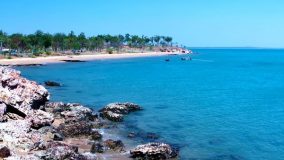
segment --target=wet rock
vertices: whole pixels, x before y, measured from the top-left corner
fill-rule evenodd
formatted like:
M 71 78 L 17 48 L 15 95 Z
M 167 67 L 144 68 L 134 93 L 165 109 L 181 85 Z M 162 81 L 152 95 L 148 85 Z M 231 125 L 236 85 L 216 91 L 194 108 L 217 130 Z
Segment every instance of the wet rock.
M 98 141 L 102 139 L 102 134 L 101 134 L 97 131 L 92 131 L 92 132 L 91 136 L 92 140 Z
M 0 158 L 6 158 L 10 156 L 11 156 L 10 149 L 5 146 L 3 147 L 1 147 L 0 150 Z
M 55 87 L 61 86 L 61 84 L 57 82 L 51 81 L 45 81 L 44 83 L 46 86 Z
M 130 151 L 131 157 L 134 158 L 144 159 L 151 160 L 162 160 L 167 159 L 174 158 L 178 156 L 178 152 L 171 147 L 170 145 L 162 143 L 147 143 L 149 144 L 139 145 L 134 149 Z
M 105 118 L 111 121 L 116 122 L 122 122 L 123 120 L 123 114 L 113 113 L 115 112 L 109 111 L 104 111 L 102 112 L 101 112 L 100 116 L 103 118 Z
M 123 121 L 123 116 L 130 113 L 131 112 L 137 111 L 142 109 L 139 105 L 132 103 L 126 102 L 128 103 L 113 103 L 109 104 L 99 111 L 102 118 L 106 118 L 107 119 L 115 122 L 119 122 Z
M 124 145 L 122 141 L 120 140 L 115 140 L 109 139 L 105 141 L 104 142 L 104 146 L 108 149 L 115 151 L 121 152 L 124 151 Z
M 104 146 L 100 143 L 94 143 L 91 148 L 91 153 L 103 153 L 104 151 Z

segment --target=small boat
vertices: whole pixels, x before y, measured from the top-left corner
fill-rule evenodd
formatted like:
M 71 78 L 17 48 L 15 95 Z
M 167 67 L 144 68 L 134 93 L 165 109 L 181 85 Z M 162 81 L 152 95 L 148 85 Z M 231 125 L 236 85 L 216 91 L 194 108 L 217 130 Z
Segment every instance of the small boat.
M 165 59 L 166 62 L 169 62 L 171 60 L 169 59 Z

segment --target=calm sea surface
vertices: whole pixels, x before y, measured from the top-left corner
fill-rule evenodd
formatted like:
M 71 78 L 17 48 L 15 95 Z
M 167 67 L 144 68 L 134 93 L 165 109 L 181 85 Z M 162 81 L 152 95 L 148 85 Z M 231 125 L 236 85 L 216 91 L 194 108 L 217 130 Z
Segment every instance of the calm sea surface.
M 159 141 L 165 141 L 179 147 L 181 151 L 181 159 L 202 160 L 284 160 L 284 50 L 228 49 L 197 49 L 198 54 L 191 55 L 193 61 L 181 61 L 180 58 L 185 56 L 171 56 L 113 60 L 101 60 L 84 63 L 55 64 L 38 67 L 19 67 L 23 75 L 40 83 L 49 80 L 61 82 L 65 86 L 57 88 L 49 88 L 53 101 L 78 102 L 93 108 L 97 110 L 110 102 L 127 101 L 138 103 L 144 107 L 143 111 L 132 114 L 125 119 L 125 137 L 127 131 L 156 132 L 160 137 Z M 166 58 L 170 58 L 170 62 L 165 62 Z

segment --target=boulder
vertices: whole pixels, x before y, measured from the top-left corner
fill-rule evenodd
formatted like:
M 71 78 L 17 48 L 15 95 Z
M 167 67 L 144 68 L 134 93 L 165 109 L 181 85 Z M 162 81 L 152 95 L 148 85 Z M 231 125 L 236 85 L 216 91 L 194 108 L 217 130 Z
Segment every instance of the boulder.
M 102 118 L 105 118 L 111 121 L 118 122 L 124 121 L 123 120 L 123 116 L 130 113 L 131 112 L 137 111 L 142 109 L 139 105 L 132 103 L 127 102 L 125 103 L 111 103 L 109 104 L 99 111 Z
M 57 129 L 66 137 L 71 137 L 82 136 L 86 136 L 91 135 L 92 129 L 92 124 L 87 121 L 79 121 L 77 122 L 61 124 Z
M 71 121 L 90 120 L 94 121 L 93 120 L 95 119 L 96 115 L 94 115 L 92 110 L 77 103 L 72 103 L 54 102 L 49 102 L 45 104 L 44 109 L 46 111 L 55 114 L 55 117 L 58 118 L 64 118 L 66 122 Z
M 178 151 L 177 151 L 170 146 L 170 145 L 162 143 L 147 143 L 149 144 L 139 145 L 134 149 L 130 151 L 131 157 L 134 158 L 152 160 L 161 160 L 175 158 L 178 156 Z
M 46 86 L 55 87 L 61 86 L 61 84 L 57 82 L 51 81 L 45 81 L 44 83 Z
M 72 146 L 67 145 L 67 144 L 56 142 L 52 142 L 46 145 L 47 149 L 45 155 L 45 159 L 61 160 L 68 159 L 83 159 L 84 157 L 84 156 L 78 153 L 78 147 Z
M 21 112 L 26 115 L 33 109 L 37 109 L 49 99 L 49 94 L 47 90 L 42 86 L 37 84 L 36 82 L 28 80 L 22 77 L 21 76 L 20 72 L 10 68 L 6 67 L 0 67 L 0 103 L 4 103 L 8 108 L 13 107 Z
M 97 141 L 98 141 L 102 139 L 102 134 L 101 134 L 97 131 L 92 131 L 91 135 L 91 139 Z
M 104 146 L 100 143 L 94 143 L 91 148 L 91 151 L 89 152 L 94 153 L 103 153 L 104 151 Z
M 108 149 L 115 151 L 121 152 L 124 151 L 124 145 L 122 141 L 120 140 L 115 140 L 109 139 L 105 141 L 104 142 L 104 146 Z
M 11 156 L 10 149 L 5 146 L 3 147 L 1 147 L 0 150 L 0 158 L 6 158 L 10 156 Z
M 36 128 L 36 129 L 40 128 L 44 126 L 48 126 L 51 125 L 54 120 L 53 115 L 47 112 L 45 112 L 41 110 L 34 110 L 32 111 L 31 111 L 29 115 L 27 115 L 26 119 L 30 121 L 31 123 L 31 127 Z
M 104 111 L 100 113 L 100 116 L 103 118 L 105 118 L 111 121 L 116 122 L 122 122 L 123 120 L 123 116 L 125 115 L 121 114 L 115 113 L 111 111 Z

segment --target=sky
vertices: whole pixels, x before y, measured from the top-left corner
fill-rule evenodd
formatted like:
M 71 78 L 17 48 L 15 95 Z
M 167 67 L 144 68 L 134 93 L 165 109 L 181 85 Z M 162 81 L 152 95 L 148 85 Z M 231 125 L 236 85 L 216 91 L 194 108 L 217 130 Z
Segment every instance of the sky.
M 192 47 L 255 47 L 284 48 L 284 0 L 0 0 L 0 29 L 10 34 L 18 32 L 26 34 L 33 33 L 37 30 L 52 33 L 61 32 L 68 33 L 72 30 L 76 33 L 84 32 L 88 36 L 100 34 L 124 34 L 128 33 L 133 34 L 150 36 L 157 35 L 165 35 L 172 36 L 175 42 Z

